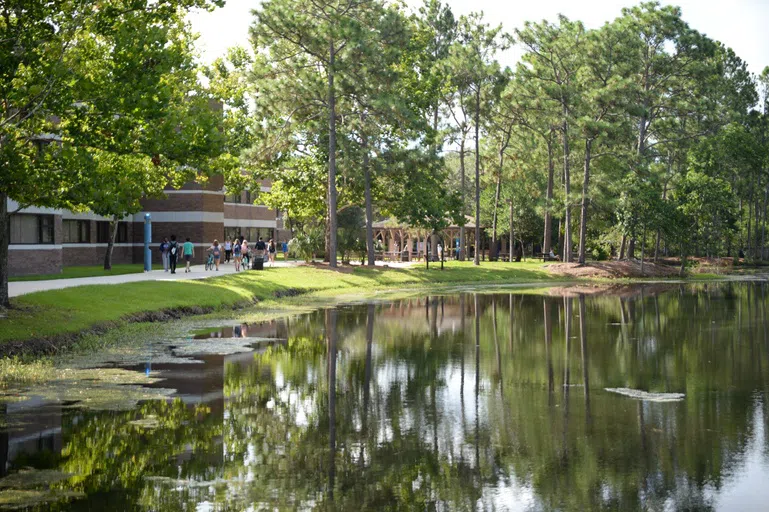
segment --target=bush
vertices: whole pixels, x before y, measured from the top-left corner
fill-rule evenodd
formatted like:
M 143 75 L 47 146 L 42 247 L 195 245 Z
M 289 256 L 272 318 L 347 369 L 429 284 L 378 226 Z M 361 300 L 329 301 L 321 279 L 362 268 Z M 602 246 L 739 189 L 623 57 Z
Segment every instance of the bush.
M 337 247 L 343 263 L 348 263 L 354 255 L 361 257 L 366 253 L 365 228 L 365 222 L 363 210 L 358 207 L 349 207 L 339 212 L 338 216 Z
M 294 238 L 289 241 L 289 251 L 291 255 L 302 258 L 305 262 L 310 262 L 314 259 L 316 255 L 322 251 L 325 243 L 325 233 L 322 226 L 305 226 L 302 231 L 296 233 Z
M 604 261 L 609 259 L 609 253 L 608 248 L 602 245 L 594 246 L 590 252 L 591 259 L 598 261 Z

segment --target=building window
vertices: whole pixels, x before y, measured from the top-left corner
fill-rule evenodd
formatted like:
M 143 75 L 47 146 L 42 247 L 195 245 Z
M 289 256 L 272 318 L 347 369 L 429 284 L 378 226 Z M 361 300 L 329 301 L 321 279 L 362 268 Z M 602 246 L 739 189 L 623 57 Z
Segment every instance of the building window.
M 235 193 L 233 194 L 227 194 L 225 197 L 224 202 L 227 203 L 241 203 L 242 197 L 241 198 L 241 193 Z
M 97 221 L 97 243 L 109 243 L 110 237 L 110 221 Z M 127 228 L 127 224 L 124 222 L 119 222 L 115 243 L 128 243 Z
M 10 218 L 9 227 L 9 238 L 11 244 L 54 244 L 54 221 L 52 215 L 11 214 Z
M 224 239 L 227 240 L 233 240 L 237 239 L 241 235 L 241 231 L 240 228 L 236 227 L 225 227 L 224 230 Z
M 90 243 L 90 222 L 86 220 L 63 220 L 63 243 Z
M 252 194 L 251 190 L 245 190 L 242 192 L 234 193 L 225 195 L 224 203 L 246 204 L 251 205 L 254 201 L 256 197 L 256 194 Z

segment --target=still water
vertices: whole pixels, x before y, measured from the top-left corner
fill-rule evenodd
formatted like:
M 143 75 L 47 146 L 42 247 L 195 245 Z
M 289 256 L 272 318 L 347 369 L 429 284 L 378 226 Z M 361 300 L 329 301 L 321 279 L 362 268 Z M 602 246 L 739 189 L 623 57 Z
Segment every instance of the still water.
M 253 348 L 227 356 L 207 352 L 192 361 L 152 364 L 151 373 L 165 379 L 152 385 L 177 390 L 171 399 L 147 401 L 130 410 L 86 411 L 73 402 L 32 400 L 0 406 L 4 425 L 17 425 L 0 434 L 0 501 L 18 475 L 60 474 L 32 510 L 256 510 L 269 509 L 380 510 L 769 510 L 769 333 L 767 322 L 769 287 L 764 281 L 703 285 L 647 285 L 598 294 L 583 288 L 541 289 L 533 293 L 460 293 L 351 305 L 262 324 L 225 326 L 186 336 L 201 347 L 236 338 L 254 339 Z M 138 373 L 149 371 L 151 362 L 129 368 Z

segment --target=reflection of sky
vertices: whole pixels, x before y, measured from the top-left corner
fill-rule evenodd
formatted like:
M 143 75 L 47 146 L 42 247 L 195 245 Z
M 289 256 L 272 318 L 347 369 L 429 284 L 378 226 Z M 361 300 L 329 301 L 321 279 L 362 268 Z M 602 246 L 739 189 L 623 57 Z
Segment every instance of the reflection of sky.
M 767 486 L 769 486 L 769 462 L 765 455 L 767 450 L 765 432 L 765 420 L 763 410 L 763 402 L 767 397 L 756 397 L 753 418 L 754 429 L 748 443 L 744 459 L 740 465 L 736 465 L 736 470 L 732 476 L 728 478 L 720 493 L 710 490 L 715 496 L 715 502 L 719 510 L 762 511 L 769 510 L 769 504 L 767 500 Z

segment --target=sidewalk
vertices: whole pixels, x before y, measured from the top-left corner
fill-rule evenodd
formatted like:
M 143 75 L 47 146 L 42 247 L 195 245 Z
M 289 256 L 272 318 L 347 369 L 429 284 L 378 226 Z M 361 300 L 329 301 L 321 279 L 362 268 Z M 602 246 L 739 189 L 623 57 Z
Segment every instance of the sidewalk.
M 202 279 L 235 273 L 234 264 L 220 264 L 220 271 L 205 271 L 203 265 L 192 265 L 190 273 L 185 273 L 183 265 L 178 267 L 176 275 L 160 270 L 142 273 L 129 274 L 114 276 L 107 276 L 39 281 L 17 281 L 9 283 L 9 297 L 14 297 L 36 292 L 88 285 L 116 284 L 145 281 L 172 281 Z M 274 268 L 298 266 L 301 262 L 289 261 L 275 261 Z M 271 268 L 265 264 L 265 269 Z

